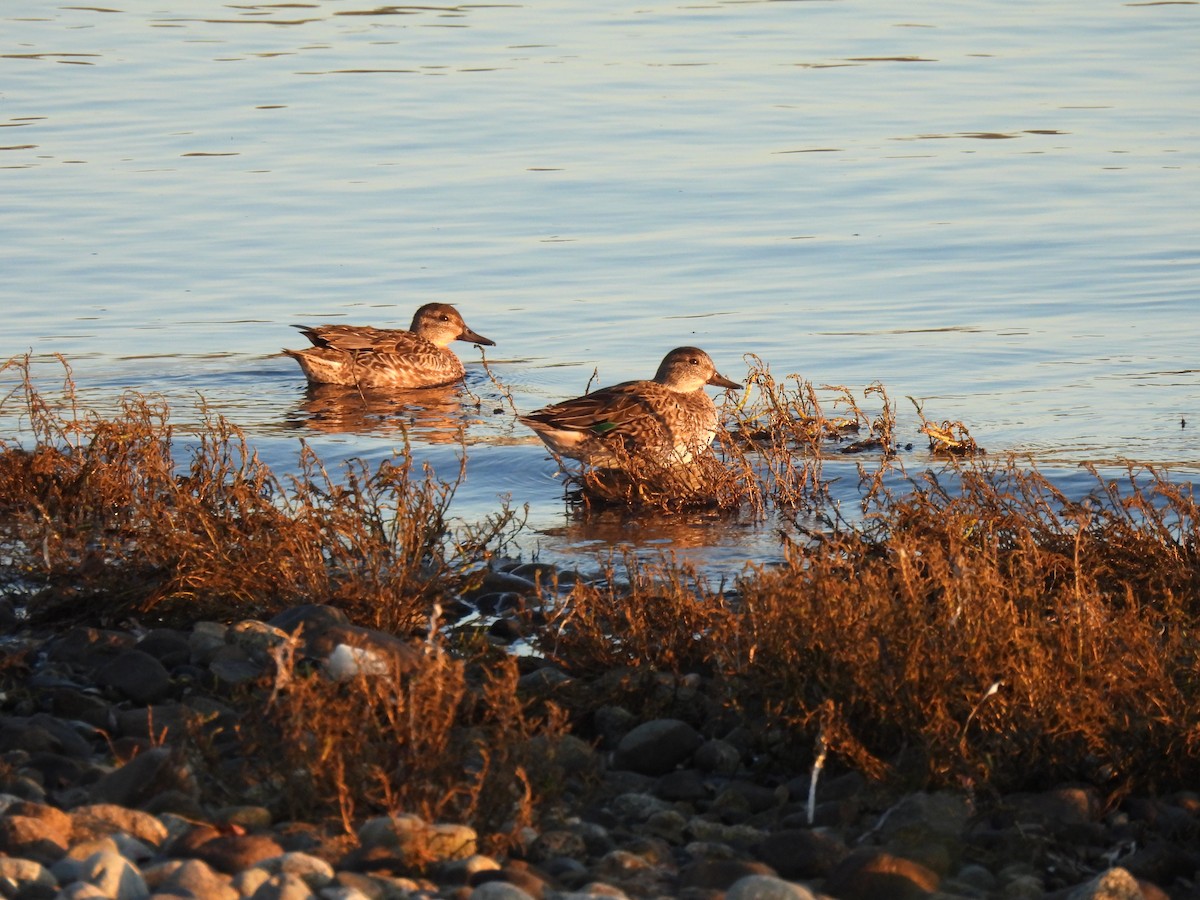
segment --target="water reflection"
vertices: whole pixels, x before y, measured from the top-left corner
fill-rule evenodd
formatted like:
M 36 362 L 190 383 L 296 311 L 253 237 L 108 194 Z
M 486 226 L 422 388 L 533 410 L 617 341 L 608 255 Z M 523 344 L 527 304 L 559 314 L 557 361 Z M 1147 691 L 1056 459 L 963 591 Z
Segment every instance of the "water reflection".
M 423 442 L 438 444 L 462 443 L 466 429 L 478 416 L 478 401 L 465 396 L 460 385 L 399 392 L 362 390 L 353 386 L 329 385 L 312 385 L 307 388 L 304 398 L 287 417 L 290 425 L 328 434 L 345 433 L 380 435 L 395 434 L 418 435 Z
M 565 545 L 582 548 L 591 546 L 625 550 L 659 550 L 675 552 L 706 550 L 705 558 L 718 553 L 746 560 L 743 543 L 759 543 L 757 530 L 733 516 L 719 516 L 702 512 L 675 512 L 668 514 L 641 512 L 635 515 L 623 510 L 586 510 L 569 508 L 564 524 L 541 529 L 542 535 L 562 541 Z

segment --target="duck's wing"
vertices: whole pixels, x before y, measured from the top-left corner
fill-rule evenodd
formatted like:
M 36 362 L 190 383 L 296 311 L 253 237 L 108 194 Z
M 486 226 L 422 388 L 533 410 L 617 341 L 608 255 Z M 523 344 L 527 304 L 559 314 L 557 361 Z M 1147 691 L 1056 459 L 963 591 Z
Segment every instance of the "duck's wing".
M 633 381 L 616 385 L 546 407 L 528 415 L 523 419 L 561 430 L 588 432 L 597 435 L 629 435 L 643 431 L 657 418 L 645 395 L 645 386 L 653 383 Z
M 296 325 L 298 329 L 316 346 L 344 352 L 358 352 L 362 351 L 392 353 L 400 353 L 421 348 L 428 342 L 409 331 L 392 329 L 381 329 L 368 326 L 336 325 L 325 325 L 313 327 Z

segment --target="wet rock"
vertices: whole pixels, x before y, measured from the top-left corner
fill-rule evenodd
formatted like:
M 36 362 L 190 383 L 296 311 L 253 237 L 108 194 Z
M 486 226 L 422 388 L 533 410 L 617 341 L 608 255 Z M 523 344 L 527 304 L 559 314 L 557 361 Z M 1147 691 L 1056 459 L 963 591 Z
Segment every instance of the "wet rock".
M 1086 883 L 1070 891 L 1066 900 L 1144 900 L 1142 890 L 1133 875 L 1123 868 L 1114 868 L 1101 873 Z
M 729 781 L 713 801 L 714 813 L 723 809 L 744 811 L 744 815 L 754 815 L 783 805 L 787 798 L 786 790 L 777 791 L 768 787 L 741 780 Z
M 588 856 L 594 858 L 598 858 L 615 849 L 616 843 L 607 829 L 596 822 L 584 821 L 573 826 L 573 830 L 581 836 L 586 844 Z
M 684 889 L 695 889 L 715 891 L 725 891 L 738 881 L 751 876 L 775 876 L 776 872 L 770 867 L 761 862 L 739 859 L 700 859 L 690 863 L 682 868 L 679 878 L 679 886 Z
M 267 883 L 271 877 L 265 869 L 255 866 L 238 873 L 231 878 L 231 885 L 237 892 L 239 896 L 245 898 L 252 897 L 258 889 Z
M 615 767 L 649 775 L 663 775 L 687 760 L 703 744 L 703 737 L 691 726 L 679 719 L 657 719 L 637 726 L 627 733 L 618 743 L 613 763 Z
M 825 892 L 842 900 L 875 900 L 884 896 L 896 900 L 914 900 L 928 896 L 938 889 L 939 881 L 937 874 L 919 863 L 873 848 L 862 848 L 851 853 L 833 870 L 825 885 Z
M 563 888 L 567 895 L 578 890 L 591 879 L 591 873 L 587 866 L 581 861 L 567 857 L 554 857 L 539 864 L 541 869 Z M 565 900 L 564 894 L 559 893 L 556 900 Z
M 29 859 L 49 866 L 67 851 L 69 836 L 69 829 L 65 834 L 51 825 L 44 819 L 15 815 L 6 815 L 0 822 L 0 853 Z
M 358 873 L 343 870 L 336 873 L 333 883 L 326 889 L 326 893 L 337 890 L 347 891 L 346 900 L 383 900 L 385 893 L 385 889 L 381 882 L 369 876 Z M 391 897 L 391 893 L 386 896 Z
M 830 832 L 822 829 L 784 829 L 768 835 L 757 848 L 757 857 L 786 879 L 806 879 L 827 877 L 845 858 L 850 852 L 842 840 Z
M 27 753 L 48 752 L 57 753 L 62 751 L 62 742 L 51 732 L 28 717 L 20 716 L 0 716 L 0 752 L 19 750 Z
M 486 882 L 473 889 L 468 896 L 468 900 L 537 900 L 542 896 L 542 892 L 532 894 L 512 883 L 500 880 Z
M 197 797 L 190 791 L 186 792 L 174 789 L 168 789 L 156 794 L 142 805 L 144 811 L 159 817 L 166 815 L 178 815 L 194 821 L 203 819 L 207 813 Z
M 552 829 L 540 833 L 529 849 L 529 859 L 537 864 L 553 858 L 566 857 L 578 860 L 585 860 L 588 856 L 587 844 L 582 835 L 565 829 Z
M 380 900 L 373 894 L 365 893 L 355 888 L 336 885 L 324 889 L 319 895 L 322 900 Z
M 60 883 L 65 884 L 83 879 L 84 863 L 97 853 L 106 852 L 121 854 L 114 837 L 102 837 L 73 843 L 66 854 L 49 868 L 51 872 Z
M 166 747 L 158 747 L 140 753 L 124 765 L 103 777 L 90 788 L 89 795 L 93 803 L 137 807 L 163 791 L 188 787 L 194 784 L 189 770 L 175 759 L 174 752 Z
M 584 884 L 575 892 L 571 894 L 560 895 L 560 900 L 596 900 L 604 898 L 611 898 L 611 900 L 628 900 L 629 896 L 617 886 L 598 881 L 593 881 Z
M 593 868 L 594 874 L 602 878 L 617 880 L 625 880 L 633 873 L 653 868 L 653 864 L 642 856 L 623 849 L 614 849 L 599 859 Z
M 187 640 L 192 663 L 198 666 L 207 667 L 212 661 L 215 655 L 219 650 L 227 645 L 226 636 L 228 628 L 225 624 L 214 622 L 199 622 L 194 624 Z
M 520 595 L 529 596 L 536 594 L 537 587 L 533 580 L 520 574 L 516 570 L 509 572 L 493 571 L 486 572 L 478 587 L 466 593 L 466 598 L 473 601 L 484 594 L 512 592 Z
M 168 702 L 135 709 L 116 710 L 113 716 L 117 731 L 121 736 L 147 739 L 157 743 L 179 740 L 185 735 L 186 707 L 178 703 Z
M 712 789 L 701 773 L 696 769 L 687 768 L 675 770 L 664 775 L 656 782 L 654 790 L 657 796 L 668 801 L 694 803 L 710 799 L 712 795 Z
M 524 608 L 524 599 L 521 593 L 513 591 L 494 591 L 481 594 L 474 599 L 475 607 L 480 613 L 487 616 L 520 610 Z
M 632 792 L 619 795 L 610 802 L 609 807 L 618 818 L 627 822 L 645 822 L 651 815 L 669 808 L 667 802 L 650 794 L 637 792 Z
M 136 866 L 117 852 L 110 850 L 101 850 L 83 861 L 80 874 L 82 880 L 98 888 L 103 896 L 117 900 L 143 900 L 150 896 L 149 889 Z
M 21 799 L 39 803 L 47 800 L 46 790 L 41 782 L 32 778 L 28 772 L 22 771 L 5 771 L 0 767 L 0 791 Z
M 56 716 L 83 721 L 97 727 L 109 727 L 109 712 L 112 708 L 112 704 L 101 696 L 97 689 L 66 685 L 57 685 L 41 692 L 44 705 Z
M 412 814 L 369 819 L 359 830 L 358 835 L 361 847 L 360 855 L 363 859 L 379 861 L 390 858 L 401 870 L 418 871 L 431 864 L 473 856 L 477 851 L 477 837 L 475 831 L 467 826 L 454 824 L 430 824 Z
M 1004 885 L 1000 893 L 1001 900 L 1042 900 L 1046 893 L 1042 881 L 1035 875 L 1021 875 Z
M 15 785 L 5 784 L 2 790 L 31 799 L 43 799 L 46 792 L 53 794 L 57 806 L 69 806 L 81 801 L 76 797 L 86 797 L 81 786 L 106 774 L 106 769 L 87 759 L 74 758 L 56 753 L 39 752 L 30 755 L 25 765 L 20 771 L 25 777 L 36 777 L 42 797 L 34 798 L 17 790 Z M 0 772 L 0 784 L 5 780 Z
M 264 663 L 253 658 L 246 648 L 226 643 L 215 651 L 208 665 L 208 669 L 221 686 L 236 687 L 257 680 L 264 670 Z
M 136 642 L 135 649 L 148 654 L 156 659 L 168 670 L 191 661 L 191 647 L 186 633 L 172 629 L 152 629 Z
M 67 885 L 55 896 L 55 900 L 113 900 L 102 889 L 89 883 L 80 881 Z
M 1133 821 L 1145 824 L 1161 835 L 1172 838 L 1177 838 L 1192 835 L 1200 835 L 1200 825 L 1194 812 L 1190 812 L 1180 805 L 1158 798 L 1127 798 L 1123 806 L 1129 817 Z
M 50 638 L 43 648 L 49 660 L 77 665 L 91 671 L 122 652 L 133 648 L 137 640 L 133 636 L 124 632 L 87 627 L 72 627 L 60 635 Z
M 1092 787 L 1064 786 L 1046 792 L 1013 794 L 1005 798 L 1005 805 L 1014 820 L 1021 823 L 1034 823 L 1056 829 L 1064 826 L 1090 824 L 1098 820 L 1102 805 L 1097 793 Z
M 475 854 L 464 858 L 446 861 L 436 868 L 439 881 L 444 883 L 465 885 L 480 872 L 493 871 L 501 868 L 500 864 L 492 857 L 480 854 Z
M 0 884 L 13 887 L 13 892 L 8 896 L 48 896 L 44 891 L 53 891 L 58 885 L 58 881 L 48 869 L 36 861 L 18 857 L 0 856 Z
M 311 888 L 303 879 L 289 872 L 270 876 L 249 895 L 252 900 L 316 900 L 316 896 Z
M 518 682 L 518 689 L 522 694 L 535 693 L 542 695 L 552 695 L 553 691 L 573 683 L 573 679 L 559 668 L 552 666 L 541 666 L 521 676 Z
M 884 841 L 911 836 L 916 840 L 935 838 L 940 839 L 958 839 L 964 830 L 973 812 L 969 799 L 964 796 L 948 792 L 931 793 L 917 792 L 906 796 L 888 810 L 877 825 L 877 831 Z
M 263 834 L 245 834 L 241 835 L 218 835 L 192 848 L 191 853 L 194 857 L 203 861 L 219 872 L 234 875 L 255 866 L 260 862 L 283 854 L 284 850 L 272 836 Z
M 592 715 L 593 728 L 600 740 L 600 744 L 603 749 L 615 749 L 621 740 L 636 724 L 637 718 L 631 711 L 623 707 L 610 705 L 597 708 Z
M 301 637 L 303 656 L 327 662 L 339 680 L 352 677 L 360 671 L 381 675 L 397 671 L 401 673 L 411 672 L 424 663 L 424 654 L 421 647 L 389 633 L 351 624 L 343 611 L 327 605 L 307 604 L 291 608 L 276 615 L 264 626 L 270 629 L 269 634 Z
M 523 894 L 536 900 L 542 897 L 547 891 L 558 887 L 545 872 L 519 861 L 510 861 L 497 869 L 479 871 L 468 880 L 468 885 L 474 889 L 470 897 L 489 896 L 500 898 L 511 896 L 503 887 L 489 887 L 489 885 L 499 885 L 520 890 Z M 484 889 L 484 894 L 478 893 Z
M 226 632 L 226 640 L 232 646 L 240 647 L 247 652 L 252 659 L 261 664 L 269 661 L 275 649 L 287 642 L 290 636 L 286 631 L 266 622 L 253 619 L 248 619 L 233 623 Z
M 696 767 L 705 772 L 724 775 L 733 775 L 741 765 L 742 755 L 738 748 L 725 740 L 713 739 L 705 742 L 695 752 L 694 759 Z
M 332 627 L 338 627 L 350 624 L 349 619 L 343 610 L 327 604 L 301 604 L 282 611 L 269 619 L 267 624 L 290 635 L 299 634 L 306 643 L 310 641 L 317 635 Z M 321 655 L 313 652 L 312 656 Z
M 768 875 L 749 875 L 733 883 L 725 893 L 725 900 L 815 900 L 814 895 L 805 887 Z
M 19 800 L 8 805 L 0 819 L 0 854 L 25 858 L 47 865 L 51 864 L 66 853 L 70 842 L 72 825 L 70 816 L 51 806 Z
M 335 873 L 333 868 L 328 862 L 309 854 L 298 852 L 289 852 L 277 857 L 264 860 L 257 864 L 271 875 L 288 875 L 298 877 L 311 889 L 315 891 L 324 888 L 332 882 Z
M 979 864 L 966 864 L 953 875 L 953 883 L 969 890 L 976 891 L 982 894 L 992 894 L 997 888 L 997 879 L 989 870 Z
M 119 654 L 107 661 L 96 670 L 95 677 L 98 683 L 114 690 L 124 697 L 142 705 L 154 703 L 167 697 L 171 690 L 170 674 L 158 659 L 140 650 L 130 649 Z
M 111 804 L 101 803 L 79 807 L 71 811 L 74 841 L 94 839 L 116 834 L 124 834 L 135 838 L 152 847 L 161 847 L 169 835 L 164 825 L 153 815 Z
M 487 628 L 488 635 L 505 644 L 510 644 L 525 637 L 525 628 L 519 620 L 511 617 L 504 617 L 494 620 Z
M 273 818 L 271 812 L 266 807 L 251 805 L 240 805 L 215 809 L 211 815 L 212 824 L 228 829 L 247 831 L 264 831 L 272 825 Z
M 741 850 L 747 850 L 752 847 L 760 845 L 766 836 L 765 832 L 748 824 L 740 823 L 731 824 L 713 821 L 702 816 L 697 816 L 689 820 L 687 831 L 695 841 L 725 844 Z
M 880 819 L 875 829 L 880 841 L 889 852 L 921 864 L 942 876 L 948 873 L 961 857 L 964 843 L 964 833 L 973 811 L 969 800 L 964 796 L 948 792 L 931 793 L 917 792 L 906 796 L 888 810 Z
M 217 872 L 205 862 L 197 859 L 171 860 L 157 866 L 144 870 L 143 874 L 149 887 L 158 895 L 176 895 L 189 896 L 206 900 L 239 900 L 239 893 L 231 886 L 231 879 L 228 875 Z
M 1144 845 L 1136 846 L 1132 853 L 1121 859 L 1123 867 L 1139 878 L 1148 880 L 1157 884 L 1170 885 L 1178 879 L 1191 879 L 1200 869 L 1200 843 L 1196 839 L 1186 840 L 1182 843 L 1167 841 L 1160 838 L 1148 840 Z
M 522 578 L 534 583 L 539 583 L 543 587 L 548 587 L 554 580 L 564 577 L 570 580 L 571 573 L 562 572 L 555 566 L 547 563 L 537 562 L 529 562 L 518 565 L 509 571 L 509 575 Z
M 645 834 L 660 838 L 674 845 L 680 845 L 684 843 L 688 819 L 674 808 L 653 813 L 645 822 L 642 829 Z

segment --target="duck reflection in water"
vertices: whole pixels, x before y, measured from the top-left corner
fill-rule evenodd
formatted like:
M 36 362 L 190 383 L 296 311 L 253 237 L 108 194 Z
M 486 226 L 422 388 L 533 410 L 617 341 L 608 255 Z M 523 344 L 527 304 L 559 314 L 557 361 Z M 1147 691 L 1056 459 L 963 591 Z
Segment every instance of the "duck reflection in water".
M 310 384 L 303 399 L 289 417 L 293 425 L 327 433 L 362 433 L 380 434 L 393 433 L 419 435 L 423 442 L 449 444 L 462 442 L 464 431 L 477 412 L 469 397 L 465 400 L 460 385 L 402 391 L 366 390 L 351 386 Z

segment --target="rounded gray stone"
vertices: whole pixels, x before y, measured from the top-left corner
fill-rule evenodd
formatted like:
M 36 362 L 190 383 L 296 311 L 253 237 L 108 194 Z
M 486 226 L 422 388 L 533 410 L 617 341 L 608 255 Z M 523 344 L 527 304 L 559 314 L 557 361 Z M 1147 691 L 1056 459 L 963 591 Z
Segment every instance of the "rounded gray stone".
M 776 877 L 765 875 L 750 875 L 737 880 L 725 893 L 725 900 L 815 900 L 814 895 L 805 887 Z
M 617 747 L 614 758 L 614 767 L 654 776 L 666 774 L 688 759 L 703 743 L 703 737 L 691 726 L 679 719 L 657 719 L 637 726 L 623 736 Z

